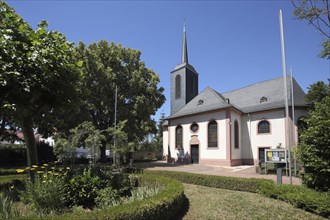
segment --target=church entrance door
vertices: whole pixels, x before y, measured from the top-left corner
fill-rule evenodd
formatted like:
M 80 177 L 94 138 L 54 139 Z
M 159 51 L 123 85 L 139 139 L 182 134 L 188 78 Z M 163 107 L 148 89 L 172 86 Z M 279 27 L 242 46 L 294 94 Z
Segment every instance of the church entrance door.
M 198 164 L 199 162 L 199 145 L 191 145 L 191 163 Z

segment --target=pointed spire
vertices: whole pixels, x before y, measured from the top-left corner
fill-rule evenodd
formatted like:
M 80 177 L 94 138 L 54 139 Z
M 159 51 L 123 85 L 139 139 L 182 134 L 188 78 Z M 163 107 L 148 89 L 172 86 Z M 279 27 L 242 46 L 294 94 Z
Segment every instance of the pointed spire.
M 186 33 L 186 29 L 185 18 L 184 20 L 183 35 L 183 39 L 182 54 L 182 63 L 188 63 L 188 59 L 187 44 Z

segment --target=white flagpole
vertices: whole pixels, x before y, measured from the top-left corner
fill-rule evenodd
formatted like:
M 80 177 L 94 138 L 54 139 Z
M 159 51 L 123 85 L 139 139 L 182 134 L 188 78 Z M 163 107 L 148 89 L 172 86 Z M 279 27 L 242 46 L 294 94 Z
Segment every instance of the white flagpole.
M 291 165 L 291 150 L 290 143 L 289 139 L 290 139 L 289 120 L 288 121 L 289 117 L 288 98 L 287 83 L 286 62 L 285 56 L 284 37 L 283 25 L 282 14 L 282 10 L 280 10 L 279 13 L 280 28 L 281 40 L 282 60 L 283 77 L 284 83 L 284 90 L 285 110 L 285 118 L 286 142 L 286 147 L 288 150 L 289 166 L 289 170 L 290 184 L 292 185 Z
M 294 154 L 294 176 L 297 176 L 297 160 L 296 156 L 297 144 L 296 134 L 295 121 L 295 110 L 294 99 L 294 95 L 293 90 L 294 92 L 293 85 L 293 78 L 292 67 L 290 67 L 291 83 L 291 92 L 292 116 L 292 125 L 293 131 L 292 129 L 293 134 L 293 138 Z

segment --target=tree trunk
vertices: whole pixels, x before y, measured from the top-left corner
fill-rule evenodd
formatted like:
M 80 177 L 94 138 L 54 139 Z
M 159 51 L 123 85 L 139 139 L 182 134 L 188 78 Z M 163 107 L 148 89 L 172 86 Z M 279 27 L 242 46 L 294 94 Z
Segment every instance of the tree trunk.
M 37 151 L 34 133 L 33 128 L 33 122 L 32 117 L 25 117 L 24 119 L 23 117 L 23 121 L 22 125 L 24 137 L 25 142 L 27 151 L 27 166 L 31 167 L 33 165 L 37 165 L 38 163 Z
M 100 162 L 102 163 L 106 163 L 106 142 L 104 141 L 102 141 L 102 145 L 100 149 Z

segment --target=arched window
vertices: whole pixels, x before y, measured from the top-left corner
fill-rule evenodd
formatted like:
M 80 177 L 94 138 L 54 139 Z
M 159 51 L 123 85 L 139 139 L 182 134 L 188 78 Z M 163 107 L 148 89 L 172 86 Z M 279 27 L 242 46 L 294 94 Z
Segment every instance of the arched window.
M 179 75 L 178 74 L 175 78 L 175 98 L 178 99 L 181 97 L 181 76 Z
M 213 120 L 209 122 L 208 127 L 208 147 L 218 147 L 217 129 L 217 122 L 214 120 Z
M 183 130 L 181 125 L 179 125 L 176 127 L 175 136 L 175 147 L 178 149 L 182 149 L 183 145 Z
M 259 122 L 258 125 L 258 134 L 270 133 L 270 124 L 267 120 L 263 120 Z
M 234 125 L 234 146 L 235 148 L 239 148 L 239 125 L 237 120 L 235 120 Z

